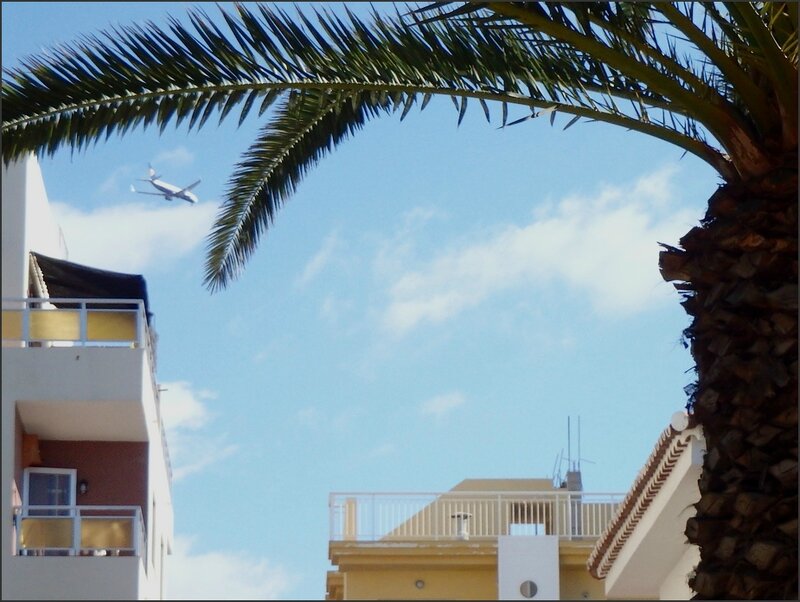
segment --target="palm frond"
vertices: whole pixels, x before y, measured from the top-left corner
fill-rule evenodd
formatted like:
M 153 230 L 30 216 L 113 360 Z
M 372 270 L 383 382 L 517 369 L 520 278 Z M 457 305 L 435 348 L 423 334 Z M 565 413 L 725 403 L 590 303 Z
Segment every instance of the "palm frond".
M 241 269 L 276 214 L 311 166 L 375 115 L 397 111 L 403 120 L 416 103 L 423 110 L 434 94 L 453 98 L 458 124 L 473 103 L 490 119 L 489 101 L 500 102 L 503 126 L 529 119 L 508 119 L 511 104 L 526 107 L 532 117 L 549 108 L 552 124 L 558 112 L 569 116 L 568 128 L 578 120 L 606 122 L 663 139 L 707 161 L 727 179 L 749 176 L 769 162 L 762 144 L 766 132 L 784 131 L 784 145 L 796 144 L 796 118 L 775 107 L 796 96 L 796 11 L 782 3 L 759 3 L 758 9 L 730 8 L 729 14 L 708 3 L 444 3 L 388 17 L 373 14 L 367 22 L 349 13 L 339 16 L 326 9 L 294 18 L 281 9 L 260 5 L 253 9 L 237 4 L 232 12 L 222 9 L 221 26 L 200 10 L 189 11 L 189 26 L 172 17 L 164 29 L 152 23 L 114 28 L 23 60 L 19 66 L 3 70 L 3 159 L 7 162 L 27 152 L 53 153 L 65 146 L 77 150 L 135 127 L 203 126 L 215 115 L 219 123 L 235 117 L 240 124 L 257 109 L 259 115 L 281 103 L 234 171 L 224 205 L 209 238 L 205 281 L 212 290 L 225 286 Z M 794 82 L 776 84 L 775 78 L 794 72 Z
M 332 15 L 318 15 L 318 29 L 303 17 L 304 30 L 286 14 L 259 6 L 259 15 L 239 6 L 238 20 L 223 11 L 234 40 L 227 39 L 212 21 L 200 11 L 189 14 L 194 33 L 173 19 L 167 32 L 152 24 L 118 28 L 102 35 L 106 41 L 94 36 L 52 54 L 26 59 L 21 67 L 7 70 L 3 85 L 3 132 L 8 141 L 2 151 L 6 160 L 29 150 L 54 152 L 64 144 L 76 148 L 136 125 L 165 127 L 188 118 L 189 127 L 201 127 L 215 111 L 223 121 L 231 110 L 241 104 L 240 123 L 260 96 L 269 104 L 276 90 L 301 89 L 332 89 L 353 92 L 367 89 L 442 94 L 508 102 L 538 106 L 553 101 L 598 111 L 597 120 L 621 117 L 613 102 L 602 102 L 603 94 L 675 113 L 680 121 L 692 121 L 695 110 L 659 93 L 586 54 L 537 36 L 532 38 L 513 32 L 460 26 L 447 21 L 407 28 L 396 19 L 376 18 L 368 25 L 351 15 L 347 22 Z M 665 120 L 657 125 L 670 130 L 672 123 Z
M 274 220 L 278 210 L 293 193 L 307 171 L 327 153 L 362 127 L 371 118 L 390 111 L 392 106 L 403 102 L 401 97 L 364 92 L 356 95 L 339 92 L 304 91 L 292 93 L 281 103 L 273 120 L 261 130 L 256 140 L 244 155 L 228 184 L 226 200 L 207 239 L 208 252 L 204 281 L 211 290 L 223 289 L 231 280 L 235 279 L 257 246 L 262 234 Z
M 738 25 L 748 42 L 748 49 L 753 50 L 749 54 L 757 63 L 761 72 L 770 82 L 770 88 L 774 90 L 783 113 L 790 112 L 796 116 L 798 99 L 797 88 L 797 57 L 787 56 L 786 51 L 778 44 L 772 29 L 778 20 L 774 14 L 770 15 L 772 3 L 765 3 L 760 12 L 750 3 L 726 2 L 726 6 L 732 18 Z M 794 123 L 796 128 L 797 122 L 796 117 Z

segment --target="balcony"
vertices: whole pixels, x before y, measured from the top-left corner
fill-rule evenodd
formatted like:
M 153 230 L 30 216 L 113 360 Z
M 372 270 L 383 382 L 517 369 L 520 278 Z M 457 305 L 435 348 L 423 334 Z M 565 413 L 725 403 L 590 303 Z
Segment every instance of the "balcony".
M 3 346 L 98 346 L 102 347 L 121 346 L 147 349 L 152 365 L 155 370 L 153 335 L 148 327 L 144 302 L 139 299 L 22 298 L 18 299 L 2 299 L 2 336 Z
M 520 492 L 453 491 L 442 493 L 332 493 L 329 500 L 331 542 L 386 542 L 484 540 L 495 539 L 502 535 L 557 535 L 563 540 L 590 540 L 599 538 L 614 515 L 624 494 L 558 491 Z
M 141 557 L 146 553 L 145 532 L 141 510 L 138 506 L 17 506 L 13 508 L 16 534 L 15 556 L 128 556 Z
M 65 440 L 142 441 L 160 438 L 170 473 L 167 444 L 161 416 L 156 373 L 156 336 L 149 324 L 145 301 L 133 298 L 3 298 L 2 303 L 2 337 L 4 373 L 11 375 L 3 385 L 16 401 L 25 432 L 37 434 L 40 439 Z M 148 424 L 157 425 L 159 432 L 151 432 Z

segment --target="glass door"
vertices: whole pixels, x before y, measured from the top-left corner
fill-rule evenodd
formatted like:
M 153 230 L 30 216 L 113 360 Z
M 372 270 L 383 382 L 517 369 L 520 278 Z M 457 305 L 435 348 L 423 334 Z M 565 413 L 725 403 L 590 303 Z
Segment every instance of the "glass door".
M 23 483 L 23 504 L 18 534 L 18 550 L 21 555 L 76 555 L 76 543 L 79 539 L 79 521 L 75 519 L 76 481 L 77 470 L 71 469 L 49 468 L 38 467 L 25 469 Z

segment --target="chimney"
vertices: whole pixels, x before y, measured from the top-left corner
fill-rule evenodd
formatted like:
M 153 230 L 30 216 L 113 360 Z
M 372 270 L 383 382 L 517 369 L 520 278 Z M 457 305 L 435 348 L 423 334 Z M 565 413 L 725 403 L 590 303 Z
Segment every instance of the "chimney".
M 582 483 L 582 479 L 580 470 L 568 470 L 566 474 L 566 482 L 568 491 L 572 491 L 579 492 L 583 490 Z

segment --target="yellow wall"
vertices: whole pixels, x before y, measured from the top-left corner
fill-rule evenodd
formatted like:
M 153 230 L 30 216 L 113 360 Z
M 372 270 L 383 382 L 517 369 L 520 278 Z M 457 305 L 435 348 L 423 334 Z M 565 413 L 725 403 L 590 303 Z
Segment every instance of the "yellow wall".
M 498 597 L 497 552 L 495 544 L 471 544 L 467 542 L 443 544 L 431 542 L 410 547 L 360 545 L 354 542 L 331 545 L 332 561 L 339 566 L 339 570 L 328 572 L 328 588 L 331 599 L 360 600 L 437 599 L 463 600 L 478 599 L 490 600 Z M 586 567 L 586 560 L 591 547 L 590 542 L 573 542 L 565 541 L 560 544 L 559 557 L 560 598 L 575 600 L 589 599 L 600 600 L 605 599 L 603 582 L 590 576 Z M 420 589 L 414 584 L 421 579 L 425 585 Z
M 482 599 L 486 600 L 497 599 L 497 573 L 495 569 L 474 567 L 467 569 L 410 569 L 363 571 L 350 571 L 345 574 L 345 599 L 350 600 L 364 599 L 383 600 L 439 599 L 458 600 Z M 424 582 L 423 588 L 417 588 L 415 584 L 419 579 Z
M 604 583 L 600 580 L 596 579 L 589 574 L 586 564 L 594 545 L 594 541 L 575 540 L 571 541 L 560 541 L 559 554 L 560 599 L 565 600 L 606 599 L 604 587 Z
M 345 573 L 344 600 L 441 599 L 460 600 L 481 599 L 488 600 L 497 599 L 497 571 L 493 568 L 471 567 L 466 569 L 451 568 L 447 569 L 396 569 L 352 570 Z M 560 567 L 560 599 L 565 600 L 605 600 L 603 581 L 592 578 L 584 567 Z M 417 588 L 415 584 L 419 579 L 424 582 L 423 588 Z
M 605 600 L 604 586 L 602 581 L 591 577 L 585 567 L 564 567 L 562 566 L 560 570 L 560 598 L 563 600 L 580 600 L 584 599 L 599 600 Z

